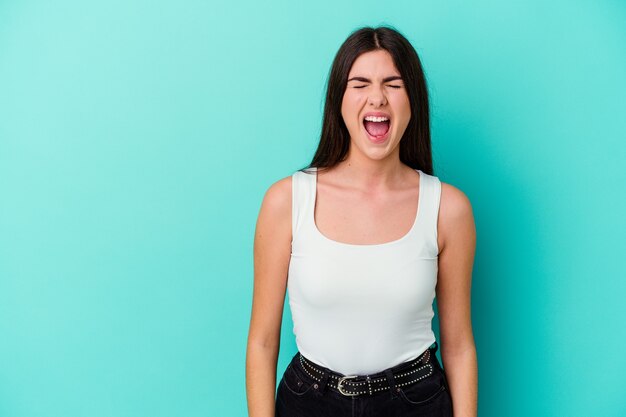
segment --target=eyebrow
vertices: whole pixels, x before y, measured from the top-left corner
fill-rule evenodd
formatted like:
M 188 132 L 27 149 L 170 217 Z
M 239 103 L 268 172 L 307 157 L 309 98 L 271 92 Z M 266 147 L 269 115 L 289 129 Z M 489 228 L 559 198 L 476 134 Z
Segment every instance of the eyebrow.
M 357 76 L 349 79 L 348 78 L 348 82 L 351 81 L 356 80 L 354 81 L 368 82 L 372 82 L 368 78 Z M 400 76 L 391 76 L 383 79 L 384 84 L 385 83 L 391 81 L 398 80 L 402 80 L 402 77 Z

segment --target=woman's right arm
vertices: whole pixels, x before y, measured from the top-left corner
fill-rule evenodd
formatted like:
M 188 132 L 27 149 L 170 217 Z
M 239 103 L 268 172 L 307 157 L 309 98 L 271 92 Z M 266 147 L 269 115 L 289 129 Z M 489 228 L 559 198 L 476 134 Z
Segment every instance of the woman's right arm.
M 254 283 L 252 307 L 246 354 L 246 387 L 248 411 L 250 417 L 274 417 L 275 403 L 276 372 L 280 341 L 280 334 L 291 250 L 291 176 L 278 181 L 270 186 L 263 199 L 256 225 L 254 240 Z

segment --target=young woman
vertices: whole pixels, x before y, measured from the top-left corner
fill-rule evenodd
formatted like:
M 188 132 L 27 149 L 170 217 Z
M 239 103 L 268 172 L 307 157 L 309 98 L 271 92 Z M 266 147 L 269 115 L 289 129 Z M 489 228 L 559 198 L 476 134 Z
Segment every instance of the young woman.
M 327 89 L 321 141 L 310 165 L 273 184 L 265 193 L 256 227 L 254 247 L 254 291 L 246 361 L 246 385 L 250 417 L 433 416 L 475 417 L 477 413 L 477 361 L 470 316 L 471 277 L 475 250 L 475 228 L 470 202 L 462 191 L 439 180 L 433 173 L 430 138 L 428 92 L 419 57 L 407 39 L 391 27 L 362 28 L 353 32 L 341 46 L 333 62 Z M 283 374 L 275 393 L 280 330 L 286 289 L 289 299 L 298 350 Z M 433 302 L 436 295 L 440 323 L 441 363 L 435 355 L 438 345 L 432 330 Z

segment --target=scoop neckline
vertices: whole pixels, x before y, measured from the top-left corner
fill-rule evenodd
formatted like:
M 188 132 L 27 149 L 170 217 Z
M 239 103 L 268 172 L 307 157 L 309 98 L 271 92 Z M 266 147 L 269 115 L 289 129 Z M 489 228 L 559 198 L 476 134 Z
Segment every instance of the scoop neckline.
M 324 240 L 337 246 L 357 248 L 373 248 L 389 246 L 400 243 L 408 239 L 414 232 L 417 227 L 418 221 L 420 218 L 421 209 L 423 198 L 424 173 L 419 169 L 415 169 L 419 175 L 418 203 L 414 219 L 409 231 L 399 238 L 391 241 L 375 244 L 355 244 L 337 241 L 329 238 L 318 229 L 315 219 L 315 206 L 317 198 L 317 169 L 316 167 L 312 181 L 313 185 L 312 187 L 313 191 L 311 215 L 311 222 L 315 233 Z

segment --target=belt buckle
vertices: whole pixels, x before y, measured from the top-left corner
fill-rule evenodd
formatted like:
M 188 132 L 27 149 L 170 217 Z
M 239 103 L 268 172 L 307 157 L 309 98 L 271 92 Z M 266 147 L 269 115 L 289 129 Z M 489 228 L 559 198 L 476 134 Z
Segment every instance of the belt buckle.
M 342 387 L 342 383 L 347 379 L 353 378 L 357 378 L 359 376 L 355 375 L 351 375 L 353 376 L 346 376 L 342 377 L 339 379 L 337 387 L 340 393 L 346 396 L 353 396 L 360 395 L 357 393 L 348 393 L 343 391 Z

